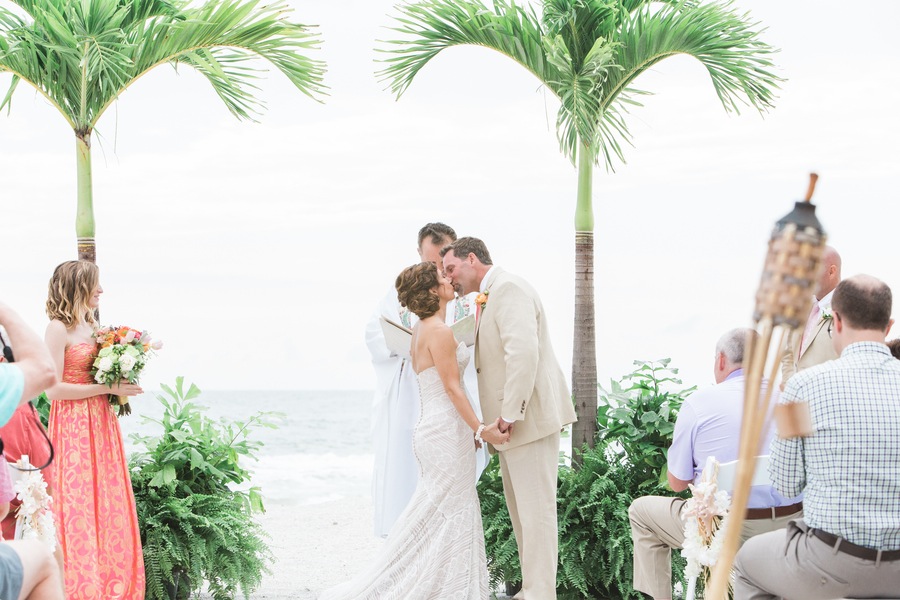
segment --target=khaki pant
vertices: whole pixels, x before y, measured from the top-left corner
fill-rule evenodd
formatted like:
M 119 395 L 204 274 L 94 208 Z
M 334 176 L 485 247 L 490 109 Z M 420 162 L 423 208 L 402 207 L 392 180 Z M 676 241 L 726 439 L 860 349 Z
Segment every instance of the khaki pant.
M 522 572 L 523 586 L 515 598 L 526 600 L 555 600 L 558 552 L 557 501 L 557 477 L 560 436 L 558 432 L 512 449 L 500 452 L 500 463 L 504 492 L 516 539 Z
M 634 550 L 633 555 L 633 588 L 650 595 L 654 598 L 672 598 L 671 549 L 681 549 L 684 542 L 684 524 L 680 516 L 686 503 L 685 499 L 656 496 L 646 496 L 634 500 L 629 509 Z M 741 531 L 740 544 L 757 535 L 786 527 L 790 520 L 802 517 L 802 510 L 792 515 L 770 519 L 745 520 Z
M 800 520 L 789 524 L 785 531 L 761 535 L 748 542 L 738 553 L 735 563 L 735 600 L 751 600 L 786 598 L 793 600 L 822 600 L 842 598 L 900 598 L 900 561 L 880 562 L 858 558 L 835 550 L 825 542 L 812 535 L 804 521 Z

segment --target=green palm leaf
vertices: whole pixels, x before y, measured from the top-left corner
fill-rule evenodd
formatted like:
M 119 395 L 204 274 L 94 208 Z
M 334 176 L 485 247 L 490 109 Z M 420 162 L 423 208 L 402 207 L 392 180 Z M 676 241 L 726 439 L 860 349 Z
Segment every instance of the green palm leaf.
M 624 162 L 623 145 L 632 143 L 626 116 L 648 92 L 633 87 L 637 78 L 665 58 L 680 54 L 691 56 L 705 66 L 718 97 L 726 110 L 736 112 L 745 104 L 762 112 L 771 107 L 780 80 L 773 72 L 771 58 L 775 50 L 760 39 L 762 29 L 745 14 L 737 14 L 728 0 L 704 2 L 693 0 L 544 0 L 540 20 L 531 8 L 518 5 L 512 0 L 492 0 L 489 7 L 480 0 L 422 0 L 399 6 L 394 29 L 401 37 L 387 42 L 385 67 L 380 74 L 399 98 L 421 69 L 442 50 L 461 44 L 487 47 L 511 58 L 536 76 L 560 101 L 556 128 L 561 150 L 578 168 L 578 188 L 576 204 L 576 290 L 573 388 L 579 419 L 573 432 L 573 446 L 593 445 L 596 428 L 596 345 L 594 327 L 592 168 L 601 159 L 610 171 L 616 161 Z
M 24 80 L 47 98 L 66 119 L 78 138 L 78 219 L 75 226 L 79 237 L 88 239 L 89 251 L 79 246 L 79 255 L 92 261 L 94 228 L 90 168 L 90 135 L 105 111 L 121 94 L 148 71 L 162 64 L 187 65 L 202 74 L 231 113 L 241 119 L 251 119 L 263 108 L 256 83 L 261 70 L 250 61 L 262 58 L 284 74 L 299 91 L 318 101 L 325 95 L 324 63 L 307 55 L 320 45 L 320 38 L 313 27 L 289 21 L 290 10 L 284 0 L 265 5 L 259 0 L 209 0 L 198 7 L 181 0 L 11 0 L 14 10 L 0 6 L 0 73 L 9 72 L 13 77 L 0 105 L 8 108 L 19 83 Z

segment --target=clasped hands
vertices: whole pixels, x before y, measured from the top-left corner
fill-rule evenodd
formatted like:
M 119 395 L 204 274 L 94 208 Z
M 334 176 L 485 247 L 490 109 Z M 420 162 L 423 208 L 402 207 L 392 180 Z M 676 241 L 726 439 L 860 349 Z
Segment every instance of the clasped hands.
M 485 426 L 481 434 L 482 440 L 495 446 L 504 444 L 509 441 L 512 430 L 512 425 L 507 423 L 498 417 L 495 422 Z M 476 440 L 476 447 L 481 449 L 481 444 Z

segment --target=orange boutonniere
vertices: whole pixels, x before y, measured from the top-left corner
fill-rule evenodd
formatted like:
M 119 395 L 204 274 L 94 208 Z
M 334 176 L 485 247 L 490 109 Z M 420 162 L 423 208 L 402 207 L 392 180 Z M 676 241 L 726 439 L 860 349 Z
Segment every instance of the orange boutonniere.
M 488 298 L 489 292 L 482 292 L 484 293 L 479 293 L 474 302 L 483 310 L 486 305 Z

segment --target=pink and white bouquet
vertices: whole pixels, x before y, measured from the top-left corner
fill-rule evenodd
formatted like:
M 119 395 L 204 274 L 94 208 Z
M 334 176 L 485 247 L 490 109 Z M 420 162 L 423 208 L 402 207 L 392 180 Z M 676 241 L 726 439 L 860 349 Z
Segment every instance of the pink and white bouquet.
M 111 387 L 123 381 L 134 384 L 138 382 L 140 374 L 153 351 L 162 348 L 162 342 L 152 340 L 147 332 L 121 326 L 123 327 L 102 327 L 94 334 L 99 348 L 97 356 L 93 364 L 91 372 L 96 382 Z M 110 403 L 120 406 L 119 414 L 130 414 L 127 398 L 110 395 Z

